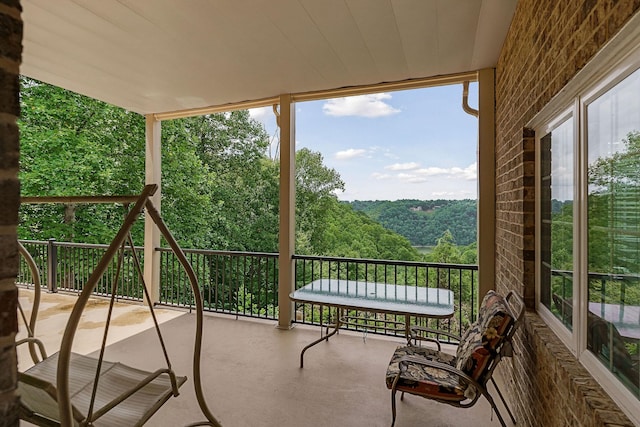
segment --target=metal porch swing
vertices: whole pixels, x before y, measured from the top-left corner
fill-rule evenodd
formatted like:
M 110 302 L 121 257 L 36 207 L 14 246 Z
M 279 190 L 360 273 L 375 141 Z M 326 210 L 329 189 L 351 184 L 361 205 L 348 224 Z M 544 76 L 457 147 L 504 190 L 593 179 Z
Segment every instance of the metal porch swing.
M 20 305 L 19 310 L 25 325 L 28 336 L 17 342 L 17 346 L 28 342 L 30 354 L 35 365 L 24 372 L 18 372 L 19 392 L 21 397 L 20 418 L 40 426 L 141 426 L 166 402 L 172 397 L 178 396 L 180 388 L 188 378 L 174 374 L 143 275 L 140 262 L 135 253 L 130 230 L 143 210 L 152 218 L 186 272 L 193 292 L 196 308 L 196 332 L 194 345 L 193 366 L 194 387 L 198 403 L 207 421 L 194 423 L 189 426 L 206 425 L 219 427 L 220 423 L 210 412 L 203 395 L 200 373 L 203 321 L 203 303 L 194 271 L 150 199 L 157 189 L 157 185 L 147 185 L 135 200 L 135 204 L 126 216 L 120 229 L 85 284 L 73 308 L 65 329 L 59 352 L 48 357 L 42 343 L 35 335 L 36 319 L 40 293 L 39 272 L 36 264 L 27 250 L 20 243 L 19 248 L 31 271 L 35 286 L 34 303 L 29 322 Z M 112 310 L 114 305 L 126 244 L 131 246 L 134 264 L 143 284 L 144 294 L 166 362 L 166 367 L 149 372 L 127 366 L 121 363 L 104 361 L 104 356 Z M 85 307 L 96 285 L 118 253 L 116 277 L 111 288 L 110 302 L 99 356 L 94 358 L 71 352 L 75 334 Z M 90 203 L 121 202 L 126 197 L 87 197 L 82 200 Z M 51 198 L 34 202 L 56 202 Z

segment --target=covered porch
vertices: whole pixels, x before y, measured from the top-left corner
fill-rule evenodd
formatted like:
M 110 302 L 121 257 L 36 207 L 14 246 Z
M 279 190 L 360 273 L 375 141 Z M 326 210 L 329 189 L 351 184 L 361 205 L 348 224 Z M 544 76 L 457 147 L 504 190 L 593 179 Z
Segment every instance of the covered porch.
M 159 185 L 151 200 L 162 213 L 162 122 L 173 119 L 259 107 L 274 108 L 279 130 L 278 327 L 289 329 L 296 315 L 288 295 L 293 289 L 295 263 L 296 109 L 301 102 L 440 86 L 478 82 L 478 109 L 471 108 L 461 90 L 460 109 L 478 117 L 478 228 L 478 282 L 480 296 L 494 288 L 495 216 L 494 154 L 495 138 L 495 66 L 516 6 L 516 0 L 466 2 L 463 7 L 445 2 L 337 1 L 320 5 L 313 1 L 251 2 L 204 2 L 192 8 L 173 1 L 160 6 L 154 2 L 67 3 L 62 7 L 38 0 L 24 2 L 25 38 L 21 74 L 139 113 L 145 117 L 145 183 Z M 160 231 L 147 216 L 145 220 L 144 260 L 145 280 L 150 286 L 153 302 L 160 300 Z
M 202 380 L 207 403 L 223 425 L 236 426 L 331 426 L 336 425 L 363 426 L 389 426 L 391 419 L 390 391 L 386 388 L 384 375 L 390 358 L 396 347 L 403 344 L 404 340 L 376 335 L 345 331 L 307 352 L 305 367 L 299 369 L 299 353 L 304 346 L 319 336 L 320 327 L 299 324 L 289 331 L 277 330 L 275 321 L 243 318 L 236 319 L 231 315 L 211 314 L 205 316 L 203 341 Z M 171 399 L 149 420 L 148 425 L 161 427 L 183 425 L 203 420 L 193 389 L 192 356 L 195 322 L 194 315 L 182 310 L 161 308 L 156 311 L 173 366 L 177 374 L 189 377 L 178 397 Z M 163 365 L 164 361 L 148 312 L 142 305 L 134 303 L 117 303 L 105 358 L 143 369 L 151 370 Z M 440 426 L 472 427 L 477 425 L 500 426 L 487 401 L 482 399 L 471 409 L 457 409 L 414 396 L 407 396 L 398 406 L 397 426 L 435 425 Z M 77 299 L 76 295 L 44 293 L 39 324 L 40 334 L 49 353 L 56 351 L 72 305 Z M 87 315 L 78 327 L 76 352 L 95 355 L 100 345 L 102 324 L 93 319 L 102 319 L 109 302 L 103 298 L 93 298 L 85 309 Z M 25 347 L 18 353 L 20 369 L 24 370 L 33 364 Z M 27 309 L 34 291 L 20 287 L 20 300 Z M 499 368 L 496 379 L 501 384 Z
M 252 425 L 254 415 L 269 426 L 268 413 L 278 425 L 340 425 L 365 420 L 362 425 L 389 425 L 389 398 L 381 376 L 394 345 L 393 340 L 343 332 L 334 341 L 312 348 L 304 371 L 296 367 L 299 346 L 318 336 L 317 327 L 291 326 L 295 313 L 288 295 L 293 286 L 295 217 L 294 198 L 295 105 L 297 101 L 479 80 L 479 232 L 478 241 L 480 294 L 494 288 L 501 292 L 516 291 L 528 305 L 523 327 L 516 336 L 516 358 L 501 367 L 507 396 L 523 425 L 631 426 L 640 424 L 640 404 L 587 348 L 586 314 L 571 334 L 541 315 L 539 266 L 541 257 L 538 188 L 540 162 L 535 121 L 572 103 L 566 99 L 609 78 L 622 78 L 611 70 L 640 47 L 640 3 L 578 0 L 563 3 L 552 0 L 403 1 L 313 0 L 194 2 L 192 9 L 183 2 L 79 1 L 54 3 L 44 0 L 5 0 L 0 6 L 0 16 L 8 25 L 0 40 L 9 47 L 0 52 L 0 86 L 3 97 L 0 107 L 0 130 L 7 143 L 0 146 L 2 183 L 0 194 L 7 200 L 0 234 L 0 315 L 9 322 L 0 323 L 0 382 L 8 385 L 0 391 L 0 412 L 12 427 L 17 424 L 14 343 L 18 326 L 14 320 L 17 270 L 16 229 L 20 202 L 18 117 L 19 111 L 18 74 L 27 75 L 138 112 L 146 117 L 147 153 L 146 182 L 160 183 L 160 122 L 176 117 L 278 104 L 280 118 L 281 164 L 278 329 L 275 321 L 233 320 L 213 314 L 206 319 L 205 357 L 224 368 L 205 367 L 205 392 L 215 413 L 228 425 Z M 492 420 L 482 399 L 474 410 L 458 410 L 409 397 L 399 408 L 399 425 L 475 425 Z M 149 330 L 110 345 L 116 357 L 132 364 L 144 354 Z M 171 420 L 171 425 L 192 421 L 168 417 L 183 413 L 190 391 L 188 383 L 181 397 L 167 404 L 152 420 Z M 165 323 L 179 343 L 190 315 L 184 314 Z M 150 223 L 145 246 L 148 261 L 157 256 L 158 234 Z M 185 343 L 171 348 L 177 364 L 191 365 Z M 155 263 L 149 262 L 146 277 L 154 284 Z M 275 352 L 253 352 L 258 346 Z M 575 281 L 585 286 L 585 274 Z M 319 403 L 304 409 L 306 401 Z
M 265 408 L 276 418 L 262 417 L 257 420 L 229 419 L 229 425 L 283 425 L 291 418 L 292 425 L 311 424 L 387 425 L 390 399 L 382 378 L 395 344 L 387 342 L 387 351 L 366 352 L 378 357 L 376 365 L 361 362 L 348 381 L 344 381 L 346 359 L 338 359 L 334 370 L 330 356 L 322 357 L 323 369 L 336 377 L 322 375 L 324 386 L 317 388 L 311 374 L 293 375 L 299 350 L 288 351 L 293 345 L 311 341 L 316 332 L 293 326 L 296 313 L 288 294 L 295 288 L 295 198 L 296 102 L 411 89 L 478 81 L 480 88 L 479 111 L 469 110 L 479 116 L 481 187 L 479 242 L 480 252 L 478 281 L 481 295 L 493 287 L 494 189 L 492 175 L 494 129 L 494 65 L 516 4 L 515 0 L 471 2 L 464 9 L 436 2 L 336 2 L 320 7 L 316 2 L 203 2 L 195 9 L 176 2 L 159 6 L 155 3 L 68 3 L 61 9 L 40 1 L 24 2 L 25 51 L 21 74 L 90 96 L 145 116 L 146 152 L 145 183 L 160 186 L 152 201 L 161 211 L 162 189 L 162 122 L 177 118 L 258 107 L 272 107 L 278 118 L 280 149 L 279 240 L 278 263 L 277 328 L 282 331 L 257 332 L 227 331 L 210 341 L 204 336 L 204 353 L 215 365 L 224 365 L 224 372 L 233 375 L 219 385 L 261 378 L 262 372 L 232 372 L 234 357 L 211 353 L 210 347 L 228 348 L 227 338 L 242 343 L 263 342 L 265 334 L 274 340 L 267 345 L 275 354 L 260 352 L 277 362 L 265 376 L 284 380 L 270 394 L 268 385 L 261 394 L 270 397 L 278 396 L 282 401 L 265 401 Z M 146 216 L 144 250 L 145 281 L 150 284 L 152 302 L 161 302 L 160 232 Z M 296 405 L 302 387 L 322 393 L 307 400 L 318 403 L 318 410 L 304 422 L 297 415 L 309 414 L 307 403 Z M 220 392 L 237 406 L 229 412 L 261 417 L 261 411 L 246 411 L 246 399 L 221 388 Z M 376 409 L 362 411 L 369 417 L 356 423 L 353 402 L 372 402 Z M 367 360 L 360 350 L 345 348 L 342 357 Z M 262 371 L 262 363 L 249 363 L 238 356 L 240 369 L 253 366 Z M 365 389 L 376 394 L 353 393 L 361 388 L 358 378 L 368 378 Z M 234 350 L 234 354 L 257 355 L 241 347 Z M 181 344 L 182 356 L 190 367 L 190 355 Z M 363 345 L 361 337 L 350 337 L 356 346 Z M 203 383 L 216 383 L 203 371 Z M 184 417 L 177 416 L 174 421 L 184 425 Z M 430 17 L 431 21 L 426 27 L 421 17 Z M 461 95 L 461 109 L 469 107 Z M 212 409 L 224 424 L 224 415 Z M 424 46 L 434 40 L 425 56 Z M 343 390 L 349 397 L 333 395 Z M 404 425 L 418 424 L 418 417 Z M 340 341 L 350 336 L 341 332 Z M 441 408 L 443 416 L 451 408 Z M 111 359 L 128 362 L 117 356 Z M 315 364 L 311 356 L 307 365 Z

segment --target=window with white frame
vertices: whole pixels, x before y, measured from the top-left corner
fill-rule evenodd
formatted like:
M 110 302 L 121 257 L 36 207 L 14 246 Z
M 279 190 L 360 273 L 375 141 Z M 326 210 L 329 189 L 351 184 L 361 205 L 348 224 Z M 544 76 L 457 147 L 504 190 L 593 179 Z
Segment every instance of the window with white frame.
M 585 145 L 587 162 L 585 184 L 587 189 L 586 218 L 587 259 L 586 294 L 588 307 L 587 320 L 587 347 L 636 397 L 640 397 L 639 390 L 640 374 L 638 363 L 640 340 L 640 69 L 636 71 L 584 104 Z
M 575 78 L 532 122 L 537 137 L 537 307 L 541 316 L 636 423 L 640 421 L 640 30 L 634 30 L 634 50 L 618 48 L 618 52 L 604 54 Z
M 540 226 L 541 232 L 540 271 L 541 277 L 540 302 L 548 309 L 568 328 L 572 329 L 573 303 L 573 263 L 574 174 L 573 169 L 574 157 L 573 116 L 561 118 L 560 123 L 554 125 L 540 140 L 540 162 L 541 166 L 540 179 Z

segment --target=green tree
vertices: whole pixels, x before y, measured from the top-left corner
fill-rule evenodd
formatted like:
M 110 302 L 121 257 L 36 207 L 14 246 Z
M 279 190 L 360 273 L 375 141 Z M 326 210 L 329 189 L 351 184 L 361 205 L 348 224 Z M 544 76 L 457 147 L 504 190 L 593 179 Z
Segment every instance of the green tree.
M 328 255 L 341 257 L 400 260 L 419 260 L 420 256 L 407 239 L 385 228 L 362 213 L 356 212 L 347 204 L 334 201 L 327 211 L 327 226 L 323 238 L 323 247 L 331 248 L 321 255 Z
M 22 114 L 19 123 L 21 134 L 21 155 L 20 174 L 22 195 L 31 196 L 42 195 L 56 196 L 114 194 L 115 190 L 128 186 L 122 179 L 128 182 L 135 176 L 130 169 L 124 174 L 115 172 L 125 168 L 127 161 L 115 147 L 117 142 L 125 140 L 134 145 L 144 141 L 144 124 L 142 117 L 69 91 L 21 77 L 21 102 Z M 121 222 L 124 209 L 111 205 L 84 205 L 26 205 L 21 208 L 20 236 L 34 238 L 54 237 L 58 239 L 94 243 L 109 241 L 112 237 L 114 227 Z M 138 176 L 145 177 L 142 169 Z
M 246 110 L 162 122 L 162 215 L 178 241 L 185 247 L 211 249 L 275 252 L 278 246 L 279 164 L 266 155 L 269 139 L 262 125 L 251 118 Z M 144 185 L 145 149 L 144 120 L 141 116 L 65 90 L 23 78 L 23 117 L 20 123 L 23 136 L 21 174 L 24 195 L 47 195 L 138 194 Z M 298 253 L 377 258 L 418 260 L 419 256 L 407 240 L 337 200 L 336 192 L 344 189 L 344 183 L 336 170 L 324 166 L 322 154 L 303 148 L 296 153 L 296 245 Z M 36 205 L 23 207 L 20 238 L 43 239 L 51 237 L 61 240 L 95 243 L 108 243 L 120 225 L 125 211 L 119 206 L 82 204 L 77 206 Z M 133 239 L 139 243 L 143 232 L 142 222 L 137 223 Z
M 327 228 L 327 214 L 330 208 L 338 202 L 334 191 L 344 190 L 344 183 L 336 170 L 324 166 L 321 153 L 312 151 L 307 148 L 302 148 L 296 152 L 296 171 L 295 175 L 296 183 L 296 251 L 302 254 L 307 253 L 324 254 L 330 249 L 323 238 Z
M 173 193 L 177 203 L 182 198 L 181 216 L 192 211 L 190 201 L 181 196 L 184 191 L 191 195 L 190 199 L 201 198 L 202 213 L 194 212 L 194 216 L 206 218 L 207 224 L 197 225 L 196 229 L 209 233 L 209 237 L 202 240 L 200 247 L 232 250 L 273 251 L 277 250 L 278 208 L 278 196 L 277 169 L 265 155 L 268 144 L 268 136 L 261 124 L 250 118 L 248 111 L 235 111 L 230 113 L 220 113 L 172 121 L 166 133 L 163 128 L 163 134 L 171 135 L 175 144 L 181 144 L 185 150 L 176 150 L 175 169 L 166 171 L 167 180 L 185 172 L 180 170 L 185 156 L 196 156 L 191 162 L 194 168 L 185 175 L 179 191 Z M 200 184 L 192 182 L 190 176 L 201 174 Z M 170 192 L 166 197 L 172 197 Z
M 437 245 L 429 255 L 429 259 L 433 262 L 444 263 L 459 263 L 461 258 L 461 254 L 453 236 L 449 230 L 446 230 L 437 241 Z
M 607 156 L 599 158 L 588 167 L 589 186 L 588 207 L 588 265 L 589 273 L 603 273 L 607 275 L 626 275 L 630 278 L 640 273 L 640 215 L 638 211 L 638 202 L 640 194 L 640 131 L 632 131 L 622 141 L 622 148 Z M 607 299 L 616 303 L 623 301 L 628 304 L 640 304 L 640 288 L 635 278 L 630 284 L 623 287 L 612 285 L 606 286 Z M 592 279 L 590 286 L 592 298 L 599 299 L 605 290 L 602 280 Z
M 355 209 L 364 212 L 387 228 L 407 237 L 414 246 L 434 246 L 444 231 L 449 230 L 458 244 L 467 245 L 476 241 L 477 231 L 476 200 L 414 200 L 409 199 L 393 201 L 355 201 L 350 203 Z

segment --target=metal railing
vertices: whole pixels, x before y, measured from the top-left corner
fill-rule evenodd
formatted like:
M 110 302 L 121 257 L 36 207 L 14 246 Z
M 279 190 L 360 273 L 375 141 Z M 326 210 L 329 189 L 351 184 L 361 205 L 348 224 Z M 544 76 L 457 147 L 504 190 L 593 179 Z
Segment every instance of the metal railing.
M 412 320 L 412 324 L 418 324 L 447 331 L 459 335 L 476 317 L 478 292 L 477 279 L 478 265 L 446 264 L 390 260 L 357 259 L 351 258 L 294 255 L 295 265 L 296 290 L 319 278 L 342 279 L 422 287 L 437 287 L 451 290 L 454 294 L 455 313 L 451 319 L 442 320 L 421 318 Z M 404 335 L 404 316 L 378 313 L 372 314 L 351 310 L 348 317 L 361 319 L 353 323 L 345 324 L 343 328 L 366 332 L 379 333 L 387 335 Z M 296 323 L 325 324 L 333 323 L 332 312 L 329 308 L 311 304 L 296 304 Z
M 242 316 L 277 319 L 278 311 L 278 254 L 265 253 L 202 250 L 183 250 L 193 268 L 202 291 L 205 310 Z M 192 308 L 193 304 L 190 287 L 186 275 L 171 250 L 161 248 L 161 267 L 160 304 Z
M 42 288 L 47 289 L 51 292 L 54 292 L 58 289 L 54 286 L 58 281 L 53 279 L 49 282 L 49 265 L 56 265 L 57 261 L 48 252 L 51 245 L 46 241 L 29 241 L 21 240 L 21 242 L 31 255 L 38 268 L 40 277 L 40 281 Z M 19 269 L 17 279 L 18 285 L 31 286 L 35 283 L 30 268 L 22 257 L 20 257 Z
M 475 319 L 477 302 L 477 265 L 467 265 L 295 255 L 295 289 L 319 278 L 359 280 L 409 286 L 438 287 L 453 290 L 456 310 L 453 319 L 433 321 L 428 326 L 444 329 L 457 334 Z M 278 316 L 278 253 L 264 253 L 203 250 L 184 250 L 201 287 L 205 311 L 277 320 Z M 79 293 L 108 246 L 102 245 L 59 242 L 52 239 L 48 241 L 21 241 L 33 257 L 40 270 L 42 286 L 52 292 L 59 290 Z M 192 309 L 193 298 L 185 272 L 170 249 L 160 248 L 160 277 L 159 304 Z M 143 300 L 142 281 L 134 267 L 129 247 L 124 255 L 118 291 L 118 299 Z M 376 314 L 367 321 L 343 326 L 349 329 L 392 335 L 399 334 L 394 326 L 405 320 L 400 316 L 387 316 L 382 319 L 380 314 Z M 321 325 L 331 321 L 329 310 L 325 307 L 296 304 L 296 323 Z M 116 261 L 114 261 L 96 288 L 96 295 L 109 295 L 115 276 Z M 27 285 L 32 284 L 31 273 L 25 263 L 21 261 L 18 282 Z M 136 254 L 143 263 L 143 248 L 135 247 Z M 372 322 L 385 325 L 372 331 Z M 427 324 L 425 319 L 413 319 L 421 324 Z
M 638 295 L 638 291 L 640 284 L 640 275 L 634 274 L 606 273 L 600 273 L 590 272 L 588 275 L 589 302 L 598 302 L 604 304 L 613 300 L 617 303 L 633 305 L 639 305 Z M 552 292 L 556 293 L 564 299 L 569 298 L 573 292 L 573 276 L 574 272 L 570 270 L 550 270 L 553 281 L 552 286 Z
M 40 271 L 42 286 L 53 292 L 60 290 L 77 293 L 81 292 L 84 284 L 92 273 L 100 259 L 109 245 L 59 242 L 54 239 L 46 241 L 21 241 L 32 256 Z M 118 299 L 143 300 L 143 287 L 142 280 L 135 267 L 131 248 L 125 248 L 118 280 Z M 104 296 L 110 295 L 112 287 L 115 283 L 117 271 L 117 256 L 108 267 L 105 273 L 96 286 L 94 294 Z M 32 284 L 31 272 L 25 262 L 21 260 L 18 277 L 18 283 Z M 143 255 L 143 247 L 135 247 L 136 254 L 142 261 Z

